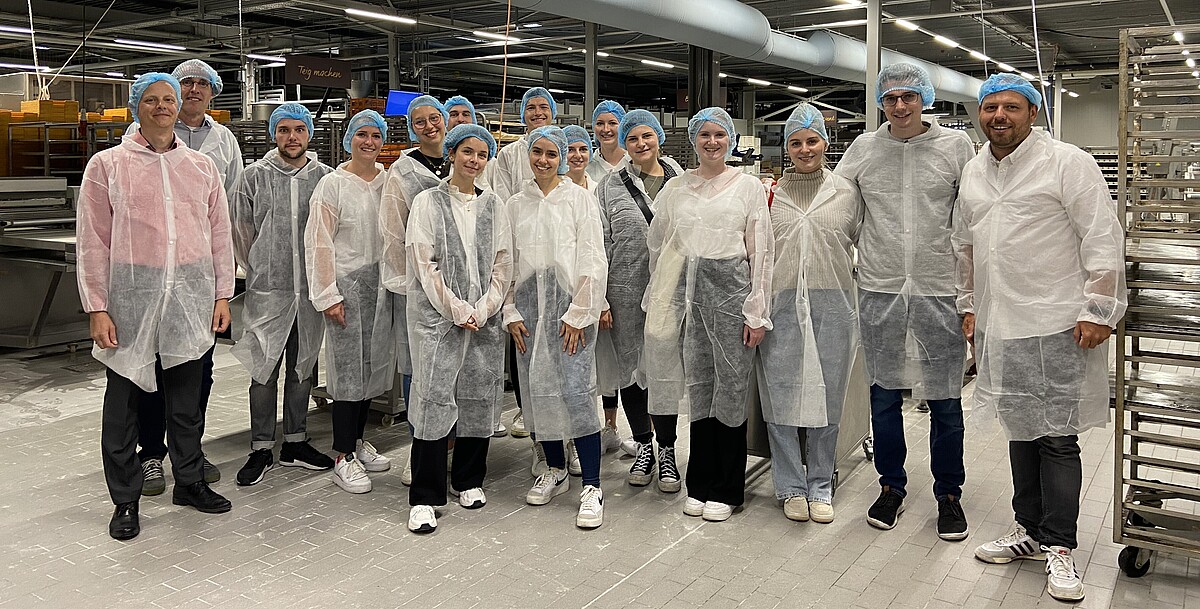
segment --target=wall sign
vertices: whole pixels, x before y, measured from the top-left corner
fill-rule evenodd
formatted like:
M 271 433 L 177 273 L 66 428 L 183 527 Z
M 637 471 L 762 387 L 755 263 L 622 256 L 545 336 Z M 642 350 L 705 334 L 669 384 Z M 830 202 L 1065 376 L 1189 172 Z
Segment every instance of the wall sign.
M 288 55 L 284 75 L 285 84 L 347 89 L 351 87 L 351 79 L 350 62 L 326 57 L 298 55 Z

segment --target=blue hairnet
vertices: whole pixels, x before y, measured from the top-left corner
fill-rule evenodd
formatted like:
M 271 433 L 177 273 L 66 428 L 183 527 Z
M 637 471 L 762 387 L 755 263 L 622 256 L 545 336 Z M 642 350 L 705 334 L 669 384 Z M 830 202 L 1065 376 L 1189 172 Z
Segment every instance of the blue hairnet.
M 411 116 L 416 109 L 423 107 L 431 107 L 437 109 L 441 113 L 443 121 L 442 123 L 444 131 L 449 121 L 448 112 L 446 107 L 434 97 L 427 95 L 421 95 L 410 102 L 406 114 L 408 118 L 406 122 L 408 126 L 408 133 L 410 142 L 415 143 L 419 141 L 418 136 L 411 124 Z
M 928 73 L 919 66 L 907 63 L 896 63 L 883 68 L 878 75 L 876 90 L 878 108 L 883 109 L 883 97 L 889 93 L 898 90 L 903 90 L 916 92 L 921 95 L 923 109 L 932 109 L 935 99 L 935 93 Z
M 795 108 L 786 121 L 784 131 L 784 139 L 785 145 L 792 135 L 802 129 L 810 129 L 816 132 L 825 142 L 829 142 L 828 134 L 824 124 L 824 116 L 817 108 L 807 103 L 801 103 Z
M 575 125 L 570 125 L 563 128 L 563 131 L 567 139 L 568 146 L 574 143 L 583 143 L 587 144 L 590 151 L 591 145 L 591 135 L 582 127 Z
M 280 120 L 287 119 L 301 120 L 304 123 L 311 137 L 313 133 L 314 129 L 311 113 L 304 105 L 293 102 L 289 102 L 281 105 L 274 110 L 270 116 L 269 121 L 269 131 L 273 138 L 276 131 L 276 127 Z
M 981 105 L 987 96 L 1002 91 L 1011 90 L 1019 93 L 1028 99 L 1030 103 L 1039 108 L 1042 108 L 1042 96 L 1031 83 L 1018 75 L 1006 73 L 997 73 L 988 78 L 980 88 L 978 99 Z
M 701 110 L 689 120 L 688 127 L 689 140 L 695 150 L 698 136 L 705 122 L 712 122 L 726 131 L 729 141 L 729 149 L 726 154 L 726 158 L 731 157 L 739 135 L 734 127 L 732 118 L 727 111 L 719 107 L 710 107 Z
M 626 140 L 630 132 L 634 129 L 640 126 L 647 126 L 651 127 L 658 137 L 658 142 L 660 146 L 666 141 L 665 133 L 658 119 L 651 112 L 641 109 L 636 109 L 629 112 L 621 119 L 618 131 L 618 144 L 622 149 L 626 149 Z
M 448 114 L 452 107 L 459 106 L 465 106 L 470 111 L 472 119 L 472 123 L 476 123 L 475 113 L 475 109 L 472 103 L 465 97 L 461 95 L 456 95 L 446 100 L 443 105 Z
M 211 89 L 214 97 L 220 94 L 223 89 L 223 82 L 221 78 L 213 68 L 205 62 L 199 59 L 190 59 L 181 63 L 173 70 L 172 74 L 179 82 L 187 78 L 200 78 L 208 81 L 211 85 Z
M 495 158 L 497 151 L 497 144 L 493 136 L 483 127 L 477 124 L 472 123 L 468 124 L 460 124 L 452 128 L 445 137 L 443 144 L 443 157 L 447 158 L 450 157 L 450 151 L 456 147 L 464 140 L 471 137 L 477 138 L 485 142 L 488 146 L 489 160 Z
M 610 100 L 606 100 L 599 103 L 595 108 L 592 115 L 592 124 L 594 125 L 602 114 L 608 113 L 612 113 L 618 122 L 622 120 L 626 114 L 625 109 L 617 102 Z
M 387 138 L 387 124 L 383 117 L 377 112 L 373 110 L 367 109 L 359 112 L 350 119 L 347 125 L 343 140 L 343 148 L 347 153 L 351 153 L 351 146 L 353 138 L 358 129 L 364 126 L 374 126 L 380 129 L 382 139 L 386 142 Z
M 560 155 L 560 163 L 557 172 L 560 175 L 566 174 L 568 170 L 567 153 L 568 143 L 567 136 L 560 127 L 549 125 L 535 129 L 530 133 L 528 141 L 531 148 L 534 143 L 541 139 L 546 139 L 556 146 Z
M 525 110 L 530 100 L 536 98 L 545 98 L 549 103 L 551 110 L 551 121 L 558 115 L 558 108 L 555 100 L 548 90 L 542 87 L 534 87 L 527 90 L 523 96 L 521 103 L 519 115 L 520 115 L 521 124 L 525 125 L 525 120 L 524 116 Z
M 164 81 L 171 85 L 174 91 L 178 102 L 181 98 L 181 88 L 178 80 L 169 74 L 158 72 L 150 72 L 142 75 L 130 86 L 130 92 L 128 100 L 128 108 L 131 110 L 133 121 L 138 123 L 138 109 L 142 97 L 149 86 L 157 82 Z

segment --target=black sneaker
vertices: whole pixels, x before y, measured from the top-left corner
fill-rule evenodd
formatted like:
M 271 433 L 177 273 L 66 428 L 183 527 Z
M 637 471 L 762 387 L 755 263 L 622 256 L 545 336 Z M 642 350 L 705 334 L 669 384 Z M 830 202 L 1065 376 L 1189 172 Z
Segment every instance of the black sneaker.
M 214 484 L 221 480 L 221 474 L 219 469 L 204 456 L 203 457 L 203 471 L 204 481 L 209 484 Z
M 224 513 L 230 511 L 232 506 L 228 500 L 216 492 L 211 490 L 204 480 L 184 486 L 178 484 L 174 485 L 172 502 L 176 505 L 191 506 L 203 513 Z
M 638 452 L 634 462 L 627 476 L 627 482 L 633 486 L 648 486 L 652 480 L 654 475 L 656 462 L 652 443 L 638 443 Z
M 237 485 L 242 486 L 250 486 L 259 483 L 264 477 L 266 472 L 274 468 L 274 461 L 271 449 L 264 448 L 252 451 L 246 463 L 238 472 L 236 478 Z
M 937 533 L 941 539 L 949 541 L 959 541 L 965 539 L 968 535 L 968 524 L 962 507 L 957 498 L 948 496 L 938 501 L 938 510 Z
M 877 528 L 887 530 L 894 528 L 898 517 L 904 510 L 904 498 L 899 493 L 892 491 L 890 487 L 884 486 L 881 490 L 881 494 L 869 509 L 867 519 L 868 523 Z
M 681 478 L 676 463 L 674 446 L 670 447 L 660 447 L 659 454 L 659 474 L 658 487 L 660 491 L 670 493 L 680 492 L 681 488 Z
M 303 468 L 316 471 L 328 471 L 334 467 L 333 459 L 311 446 L 307 440 L 299 442 L 285 442 L 282 446 L 279 462 L 282 466 Z

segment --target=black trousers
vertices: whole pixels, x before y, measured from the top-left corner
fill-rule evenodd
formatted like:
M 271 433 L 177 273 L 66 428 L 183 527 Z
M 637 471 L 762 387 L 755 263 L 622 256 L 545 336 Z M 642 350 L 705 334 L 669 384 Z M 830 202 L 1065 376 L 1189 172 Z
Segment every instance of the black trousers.
M 713 416 L 691 422 L 690 452 L 686 477 L 687 496 L 700 501 L 712 501 L 734 506 L 744 504 L 747 455 L 747 425 L 744 421 L 739 427 L 726 426 Z
M 632 436 L 635 441 L 641 443 L 649 443 L 657 434 L 657 441 L 660 447 L 673 447 L 677 438 L 678 415 L 648 415 L 648 391 L 635 383 L 620 390 L 620 401 L 630 426 Z M 618 404 L 618 396 L 603 396 L 602 400 L 604 409 L 615 409 Z
M 447 502 L 447 470 L 448 440 L 454 436 L 453 430 L 447 436 L 437 440 L 427 440 L 413 439 L 411 450 L 412 484 L 409 489 L 409 505 L 445 506 Z M 457 437 L 455 441 L 453 465 L 450 469 L 450 486 L 460 492 L 474 488 L 481 488 L 487 471 L 486 462 L 491 438 Z
M 138 444 L 142 447 L 137 456 L 141 462 L 153 458 L 162 460 L 168 453 L 166 442 L 166 407 L 161 383 L 160 390 L 154 393 L 143 392 L 138 401 Z M 200 360 L 203 364 L 203 377 L 201 383 L 200 407 L 201 411 L 201 437 L 203 433 L 204 421 L 213 382 L 213 349 L 210 349 Z
M 1014 491 L 1012 502 L 1016 521 L 1023 526 L 1034 540 L 1045 546 L 1061 546 L 1072 549 L 1077 547 L 1077 529 L 1082 478 L 1082 467 L 1077 435 L 1056 437 L 1044 436 L 1032 441 L 1009 441 L 1009 449 Z
M 331 402 L 333 436 L 333 449 L 340 454 L 350 454 L 355 452 L 358 440 L 363 438 L 369 414 L 370 399 L 358 401 L 336 401 Z
M 139 459 L 136 450 L 139 433 L 140 405 L 152 395 L 142 390 L 130 380 L 109 369 L 102 413 L 101 448 L 105 478 L 112 501 L 116 504 L 135 502 L 140 499 L 143 477 Z M 172 471 L 176 485 L 187 485 L 203 480 L 202 456 L 200 442 L 203 431 L 202 397 L 205 366 L 203 358 L 163 370 L 160 360 L 155 366 L 158 387 L 164 406 L 164 418 Z M 211 360 L 211 350 L 207 357 Z

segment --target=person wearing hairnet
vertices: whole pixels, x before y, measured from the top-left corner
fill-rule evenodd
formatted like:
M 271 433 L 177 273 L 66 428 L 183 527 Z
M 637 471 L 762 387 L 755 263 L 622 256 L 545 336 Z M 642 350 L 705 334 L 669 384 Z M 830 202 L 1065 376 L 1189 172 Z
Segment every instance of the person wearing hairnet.
M 363 439 L 371 399 L 389 390 L 396 372 L 391 303 L 381 276 L 382 240 L 379 233 L 380 201 L 387 174 L 376 160 L 386 139 L 387 124 L 375 110 L 362 110 L 348 121 L 342 147 L 352 157 L 320 180 L 312 196 L 304 240 L 311 302 L 317 311 L 323 311 L 326 331 L 327 389 L 332 398 L 334 449 L 338 454 L 333 471 L 333 483 L 350 493 L 367 493 L 373 486 L 366 472 L 388 471 L 391 461 Z
M 174 129 L 176 135 L 185 145 L 210 157 L 216 165 L 228 198 L 243 170 L 243 161 L 237 139 L 229 129 L 206 114 L 212 99 L 221 92 L 223 85 L 222 79 L 210 65 L 200 59 L 189 59 L 177 65 L 171 75 L 180 83 L 182 96 L 180 100 L 179 113 Z M 139 458 L 142 464 L 144 478 L 143 495 L 158 495 L 166 490 L 162 462 L 168 453 L 165 441 L 166 436 L 165 403 L 162 392 L 156 392 L 142 401 L 139 407 Z M 206 359 L 201 403 L 202 419 L 206 411 L 212 384 L 213 361 Z M 220 480 L 221 474 L 218 468 L 204 457 L 203 462 L 205 480 L 211 484 Z
M 478 509 L 487 503 L 483 488 L 489 442 L 499 420 L 503 391 L 505 329 L 500 314 L 512 282 L 512 232 L 503 202 L 492 192 L 478 187 L 475 182 L 496 152 L 495 140 L 482 126 L 465 124 L 452 128 L 444 141 L 445 154 L 453 165 L 451 176 L 416 196 L 411 209 L 406 244 L 411 286 L 407 301 L 414 376 L 407 416 L 414 429 L 412 453 L 413 480 L 409 493 L 410 511 L 408 529 L 421 534 L 437 529 L 435 508 L 447 504 L 447 447 L 452 434 L 455 439 L 449 489 L 464 509 Z
M 238 486 L 256 485 L 275 464 L 273 453 L 276 437 L 278 382 L 281 366 L 284 372 L 283 409 L 283 441 L 278 464 L 318 471 L 332 470 L 334 461 L 309 444 L 306 422 L 312 379 L 324 336 L 324 322 L 310 301 L 302 240 L 309 215 L 311 196 L 320 179 L 334 170 L 317 159 L 316 153 L 308 150 L 313 124 L 309 109 L 295 102 L 280 105 L 270 115 L 269 130 L 277 146 L 244 171 L 230 194 L 230 211 L 235 258 L 246 274 L 243 320 L 245 332 L 231 350 L 250 374 L 249 402 L 251 437 L 249 458 L 236 477 Z
M 461 95 L 457 95 L 445 100 L 444 107 L 448 115 L 447 130 L 451 129 L 460 124 L 476 124 L 475 108 L 468 98 Z
M 804 102 L 789 115 L 784 128 L 785 149 L 793 165 L 772 188 L 770 213 L 775 253 L 771 301 L 772 328 L 759 347 L 758 390 L 772 455 L 772 475 L 777 499 L 783 502 L 784 516 L 795 521 L 833 522 L 833 480 L 839 426 L 854 359 L 860 345 L 852 250 L 862 216 L 857 189 L 852 181 L 824 168 L 828 137 L 821 111 Z
M 933 493 L 938 504 L 937 535 L 944 540 L 963 540 L 968 534 L 968 523 L 960 502 L 965 475 L 963 459 L 963 412 L 960 398 L 967 349 L 954 303 L 954 256 L 950 244 L 952 210 L 963 167 L 975 152 L 967 133 L 943 128 L 933 119 L 923 123 L 921 111 L 933 107 L 934 93 L 928 74 L 918 66 L 899 62 L 881 70 L 877 84 L 877 103 L 889 120 L 876 131 L 858 136 L 845 152 L 834 172 L 857 183 L 865 207 L 862 227 L 857 243 L 859 254 L 859 315 L 870 394 L 873 441 L 881 492 L 866 514 L 869 525 L 891 530 L 905 507 L 907 477 L 903 414 L 903 390 L 911 389 L 914 400 L 926 400 L 930 410 L 930 467 L 934 478 Z
M 568 144 L 567 157 L 568 167 L 567 178 L 594 194 L 597 186 L 597 181 L 590 179 L 587 170 L 591 156 L 591 137 L 585 129 L 576 125 L 569 125 L 562 129 L 567 138 Z
M 620 168 L 622 161 L 628 156 L 619 137 L 620 124 L 626 113 L 625 109 L 617 102 L 610 100 L 605 100 L 596 105 L 592 115 L 592 124 L 595 142 L 598 148 L 588 164 L 587 171 L 592 181 L 599 182 L 609 173 L 613 172 Z
M 723 522 L 744 502 L 747 449 L 747 399 L 754 352 L 772 326 L 770 316 L 773 252 L 770 215 L 762 182 L 726 164 L 737 136 L 731 116 L 722 108 L 711 107 L 703 109 L 690 119 L 687 132 L 701 164 L 663 186 L 654 206 L 648 237 L 650 278 L 643 303 L 646 312 L 644 365 L 651 414 L 676 414 L 682 409 L 690 414 L 690 445 L 684 514 Z
M 216 332 L 227 330 L 230 319 L 228 300 L 234 293 L 234 268 L 227 201 L 217 168 L 210 158 L 187 147 L 174 133 L 181 94 L 178 82 L 166 73 L 144 73 L 130 87 L 128 106 L 137 120 L 118 146 L 95 153 L 85 168 L 77 208 L 77 282 L 83 309 L 88 313 L 94 357 L 107 367 L 101 430 L 101 450 L 105 479 L 115 508 L 108 534 L 118 540 L 132 539 L 140 533 L 138 506 L 144 480 L 136 452 L 139 402 L 161 388 L 164 401 L 174 486 L 172 502 L 212 514 L 230 511 L 230 502 L 210 489 L 204 479 L 200 441 L 203 429 L 201 399 L 205 357 L 211 357 Z
M 595 196 L 562 176 L 567 172 L 567 137 L 558 127 L 541 127 L 529 134 L 529 159 L 535 177 L 506 202 L 513 230 L 514 287 L 503 310 L 503 319 L 516 347 L 527 424 L 546 455 L 548 470 L 537 477 L 525 500 L 532 505 L 543 505 L 570 489 L 563 441 L 574 439 L 583 479 L 576 525 L 582 528 L 598 528 L 603 522 L 603 496 L 600 486 L 600 421 L 595 409 L 596 388 L 594 367 L 596 328 L 604 298 L 607 269 Z
M 1009 441 L 1015 522 L 1009 533 L 976 549 L 976 558 L 988 563 L 1007 563 L 1017 559 L 1045 560 L 1049 595 L 1061 601 L 1083 600 L 1085 591 L 1071 552 L 1076 548 L 1082 469 L 1078 437 L 1085 430 L 1106 425 L 1109 411 L 1109 351 L 1104 345 L 1127 309 L 1123 230 L 1105 179 L 1092 156 L 1033 127 L 1042 106 L 1042 97 L 1028 81 L 1011 74 L 996 74 L 983 83 L 979 95 L 979 124 L 989 143 L 964 168 L 955 217 L 953 240 L 957 261 L 958 310 L 964 314 L 962 330 L 975 349 L 978 374 L 974 398 L 975 411 L 997 415 Z
M 600 318 L 596 352 L 598 382 L 606 415 L 617 412 L 618 396 L 633 434 L 633 439 L 621 448 L 635 458 L 626 480 L 633 486 L 646 486 L 654 479 L 656 466 L 658 470 L 658 488 L 665 492 L 679 492 L 681 481 L 675 457 L 675 445 L 678 420 L 677 413 L 651 415 L 648 410 L 646 384 L 641 364 L 644 340 L 645 318 L 642 303 L 650 278 L 647 234 L 653 214 L 652 208 L 664 184 L 683 173 L 683 169 L 671 158 L 660 155 L 660 148 L 667 138 L 654 114 L 639 109 L 631 111 L 622 118 L 617 138 L 627 155 L 616 170 L 605 175 L 597 186 L 606 255 L 609 263 L 606 304 Z M 656 460 L 654 446 L 656 432 L 659 452 Z

